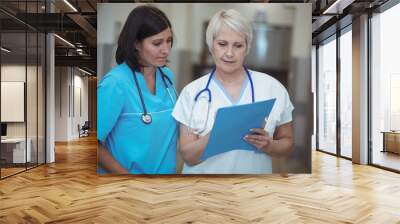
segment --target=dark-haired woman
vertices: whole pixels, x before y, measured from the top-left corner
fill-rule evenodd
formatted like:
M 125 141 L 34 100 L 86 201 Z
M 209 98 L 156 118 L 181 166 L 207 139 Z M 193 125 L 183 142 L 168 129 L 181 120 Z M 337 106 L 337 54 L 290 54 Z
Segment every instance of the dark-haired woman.
M 164 13 L 155 7 L 145 5 L 137 7 L 130 13 L 119 37 L 116 55 L 117 66 L 107 73 L 101 81 L 98 87 L 98 128 L 97 137 L 100 143 L 98 149 L 99 173 L 142 174 L 171 174 L 176 173 L 177 124 L 171 114 L 177 97 L 173 82 L 173 73 L 165 66 L 172 46 L 173 36 L 170 22 Z

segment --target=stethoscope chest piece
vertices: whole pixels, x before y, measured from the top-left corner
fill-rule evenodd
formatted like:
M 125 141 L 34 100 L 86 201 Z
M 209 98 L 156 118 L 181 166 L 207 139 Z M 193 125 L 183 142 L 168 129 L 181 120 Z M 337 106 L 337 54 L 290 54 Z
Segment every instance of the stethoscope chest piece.
M 146 124 L 150 124 L 152 122 L 152 118 L 150 114 L 143 114 L 141 118 L 144 123 Z
M 140 99 L 143 110 L 143 115 L 142 113 L 141 119 L 144 124 L 149 124 L 152 122 L 152 118 L 150 114 L 147 111 L 142 92 L 140 88 L 139 83 L 136 76 L 136 73 L 133 69 L 133 75 L 136 87 L 139 94 Z M 161 74 L 164 85 L 169 95 L 172 102 L 174 103 L 174 100 L 169 90 L 169 88 L 167 82 L 168 80 L 168 82 L 173 89 L 175 94 L 175 97 L 177 97 L 177 94 L 172 82 L 168 76 L 164 74 L 160 67 L 158 69 Z

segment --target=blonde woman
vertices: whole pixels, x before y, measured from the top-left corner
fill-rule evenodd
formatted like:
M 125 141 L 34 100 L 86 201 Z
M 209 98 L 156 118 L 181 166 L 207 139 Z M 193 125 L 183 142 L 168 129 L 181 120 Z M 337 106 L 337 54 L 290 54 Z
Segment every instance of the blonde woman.
M 250 23 L 237 11 L 231 9 L 220 11 L 213 16 L 206 31 L 206 41 L 215 63 L 215 67 L 211 72 L 192 82 L 183 89 L 178 99 L 172 114 L 175 119 L 180 123 L 180 152 L 184 161 L 183 173 L 208 174 L 263 174 L 272 172 L 272 165 L 271 156 L 277 156 L 288 155 L 293 149 L 292 112 L 294 108 L 285 87 L 270 75 L 247 69 L 244 64 L 245 59 L 250 50 L 252 38 L 252 28 Z M 258 151 L 253 151 L 237 149 L 213 156 L 203 161 L 200 158 L 207 144 L 214 121 L 216 111 L 222 107 L 252 103 L 270 99 L 276 98 L 275 104 L 268 118 L 265 129 L 255 128 L 247 135 L 242 137 L 250 144 L 256 147 Z M 208 101 L 211 97 L 211 107 L 207 109 Z

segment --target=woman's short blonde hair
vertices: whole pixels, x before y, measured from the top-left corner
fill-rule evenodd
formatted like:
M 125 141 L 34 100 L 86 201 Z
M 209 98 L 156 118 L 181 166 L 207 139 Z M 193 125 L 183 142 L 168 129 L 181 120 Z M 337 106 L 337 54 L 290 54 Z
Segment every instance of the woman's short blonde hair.
M 251 23 L 238 12 L 232 8 L 228 10 L 222 10 L 218 12 L 213 16 L 208 25 L 206 32 L 206 42 L 210 51 L 210 53 L 213 46 L 214 37 L 215 38 L 222 27 L 226 27 L 231 29 L 234 31 L 244 35 L 246 40 L 247 48 L 247 53 L 249 53 L 252 40 L 252 28 Z

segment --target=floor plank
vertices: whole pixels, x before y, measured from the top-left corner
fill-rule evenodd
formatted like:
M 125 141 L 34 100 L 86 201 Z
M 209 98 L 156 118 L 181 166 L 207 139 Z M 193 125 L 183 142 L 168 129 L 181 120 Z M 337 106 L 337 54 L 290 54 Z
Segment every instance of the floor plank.
M 42 166 L 0 181 L 0 223 L 157 223 L 400 223 L 400 175 L 369 166 L 356 165 L 347 160 L 341 159 L 319 152 L 313 152 L 313 174 L 289 175 L 288 179 L 277 175 L 247 176 L 238 175 L 216 176 L 97 176 L 96 171 L 96 138 L 90 137 L 66 144 L 61 142 L 56 145 L 56 163 Z

